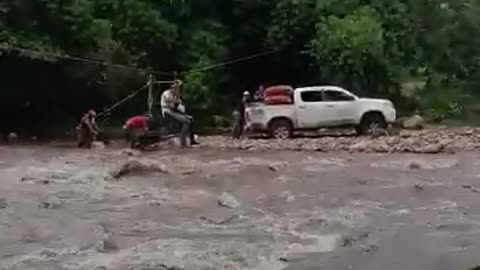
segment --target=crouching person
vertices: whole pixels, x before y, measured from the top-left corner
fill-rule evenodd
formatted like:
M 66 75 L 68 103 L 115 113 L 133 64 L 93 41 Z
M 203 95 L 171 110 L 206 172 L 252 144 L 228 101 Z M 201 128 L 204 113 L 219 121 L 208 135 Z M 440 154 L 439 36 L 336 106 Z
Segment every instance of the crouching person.
M 135 116 L 127 120 L 126 125 L 125 123 L 124 129 L 127 141 L 130 142 L 130 148 L 138 148 L 142 149 L 144 146 L 142 141 L 147 134 L 149 129 L 149 125 L 152 117 L 148 114 L 139 116 Z
M 80 123 L 76 128 L 77 134 L 77 143 L 78 147 L 83 148 L 91 148 L 92 144 L 95 140 L 100 131 L 100 129 L 96 123 L 96 118 L 97 114 L 94 110 L 90 110 L 89 112 L 82 117 Z

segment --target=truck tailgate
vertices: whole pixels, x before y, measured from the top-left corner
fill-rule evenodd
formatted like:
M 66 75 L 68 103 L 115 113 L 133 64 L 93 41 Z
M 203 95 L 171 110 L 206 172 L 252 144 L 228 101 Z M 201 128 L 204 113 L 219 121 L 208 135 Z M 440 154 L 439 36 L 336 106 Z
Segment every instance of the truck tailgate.
M 272 119 L 280 117 L 290 119 L 296 127 L 296 105 L 266 105 L 262 103 L 260 104 L 256 104 L 252 104 L 252 106 L 249 105 L 246 109 L 246 121 L 248 125 L 257 127 L 258 128 L 266 129 L 269 123 Z

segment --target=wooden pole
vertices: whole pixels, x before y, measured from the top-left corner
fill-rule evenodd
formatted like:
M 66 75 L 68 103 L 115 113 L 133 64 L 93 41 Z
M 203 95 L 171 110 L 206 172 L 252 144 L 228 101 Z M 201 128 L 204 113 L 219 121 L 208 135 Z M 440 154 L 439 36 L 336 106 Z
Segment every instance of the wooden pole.
M 154 98 L 153 94 L 154 82 L 154 78 L 152 74 L 149 75 L 148 88 L 148 98 L 147 102 L 148 110 L 149 114 L 153 115 Z

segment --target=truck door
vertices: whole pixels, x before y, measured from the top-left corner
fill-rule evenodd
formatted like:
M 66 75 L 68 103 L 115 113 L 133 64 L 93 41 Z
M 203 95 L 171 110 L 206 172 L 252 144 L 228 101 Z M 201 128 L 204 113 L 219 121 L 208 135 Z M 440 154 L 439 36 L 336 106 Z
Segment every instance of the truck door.
M 324 95 L 324 99 L 323 103 L 326 110 L 324 119 L 324 123 L 330 126 L 344 125 L 353 123 L 355 116 L 355 111 L 356 107 L 354 103 L 356 99 L 353 95 L 350 95 L 343 91 L 336 89 L 328 89 L 328 88 L 323 91 Z
M 300 93 L 300 96 L 297 101 L 297 118 L 298 124 L 300 129 L 311 129 L 319 127 L 323 124 L 323 120 L 325 115 L 328 111 L 323 102 L 324 99 L 322 89 L 316 90 L 305 90 Z

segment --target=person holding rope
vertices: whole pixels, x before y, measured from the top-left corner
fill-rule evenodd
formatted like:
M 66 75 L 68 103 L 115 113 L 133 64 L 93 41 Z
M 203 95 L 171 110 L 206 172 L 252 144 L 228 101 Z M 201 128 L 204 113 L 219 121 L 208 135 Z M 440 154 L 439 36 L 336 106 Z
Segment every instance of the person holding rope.
M 161 99 L 161 108 L 163 117 L 169 117 L 178 123 L 182 125 L 181 136 L 181 143 L 182 147 L 186 147 L 186 138 L 187 132 L 190 139 L 191 145 L 195 145 L 200 144 L 195 140 L 195 136 L 193 130 L 193 117 L 186 113 L 186 108 L 182 101 L 180 89 L 182 84 L 181 80 L 175 80 L 171 87 L 162 94 Z
M 80 123 L 76 128 L 77 132 L 77 143 L 78 147 L 83 148 L 91 148 L 92 144 L 95 140 L 100 131 L 100 129 L 96 123 L 96 118 L 97 114 L 94 110 L 90 110 L 89 112 L 82 117 Z

